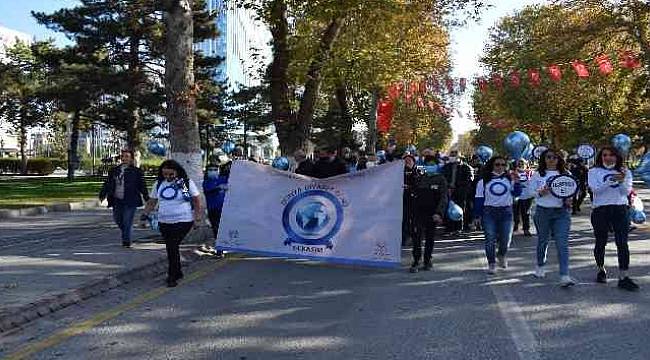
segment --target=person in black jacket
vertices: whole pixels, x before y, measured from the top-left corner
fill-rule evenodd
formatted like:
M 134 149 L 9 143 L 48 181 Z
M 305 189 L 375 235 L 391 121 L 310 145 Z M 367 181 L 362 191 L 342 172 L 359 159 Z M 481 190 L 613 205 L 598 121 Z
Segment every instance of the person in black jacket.
M 297 166 L 294 173 L 307 176 L 312 176 L 314 164 L 311 160 L 307 158 L 305 152 L 299 149 L 294 152 L 294 156 Z
M 472 221 L 471 215 L 474 198 L 473 187 L 473 171 L 471 167 L 462 160 L 458 151 L 452 150 L 449 155 L 448 163 L 443 167 L 442 172 L 448 184 L 450 198 L 463 209 L 463 220 L 459 221 L 448 221 L 447 228 L 448 232 L 459 232 L 461 229 L 469 232 Z
M 113 209 L 113 217 L 121 232 L 122 245 L 125 247 L 131 247 L 131 235 L 134 215 L 137 207 L 143 206 L 143 198 L 146 202 L 149 198 L 143 171 L 133 165 L 134 155 L 132 150 L 124 149 L 121 153 L 121 164 L 111 169 L 106 180 L 103 185 L 99 195 L 101 201 L 107 199 L 108 203 L 108 207 Z
M 419 171 L 413 185 L 415 221 L 416 228 L 413 240 L 413 262 L 409 270 L 412 274 L 418 272 L 418 267 L 422 254 L 421 244 L 422 236 L 425 236 L 425 245 L 424 258 L 422 270 L 429 271 L 432 267 L 432 255 L 434 244 L 436 226 L 441 224 L 446 211 L 448 199 L 447 195 L 448 189 L 446 179 L 442 176 L 436 173 L 424 173 L 424 171 Z
M 572 214 L 574 215 L 580 213 L 582 204 L 587 195 L 588 191 L 587 184 L 587 176 L 589 169 L 580 158 L 576 155 L 569 158 L 569 160 L 567 163 L 569 170 L 573 176 L 577 179 L 578 183 L 578 192 L 573 196 L 572 209 Z
M 327 147 L 329 148 L 322 148 L 319 152 L 319 159 L 314 163 L 312 177 L 321 179 L 339 175 L 348 173 L 348 171 L 346 163 L 337 157 L 337 153 L 335 149 Z

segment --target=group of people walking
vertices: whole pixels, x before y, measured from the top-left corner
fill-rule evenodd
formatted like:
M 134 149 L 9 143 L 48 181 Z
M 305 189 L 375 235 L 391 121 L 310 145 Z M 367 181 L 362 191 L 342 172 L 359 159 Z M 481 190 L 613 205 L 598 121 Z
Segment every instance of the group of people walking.
M 472 167 L 460 160 L 458 151 L 452 151 L 444 166 L 440 166 L 438 156 L 430 149 L 424 149 L 419 160 L 412 154 L 404 154 L 404 235 L 413 241 L 413 261 L 409 271 L 431 270 L 436 228 L 446 221 L 448 231 L 454 234 L 473 229 L 483 229 L 488 273 L 493 274 L 508 267 L 508 253 L 514 230 L 521 224 L 524 236 L 530 236 L 530 215 L 533 201 L 536 205 L 533 221 L 537 234 L 537 243 L 534 276 L 544 278 L 547 271 L 547 252 L 550 239 L 554 240 L 558 256 L 560 284 L 564 288 L 575 285 L 577 281 L 570 276 L 569 255 L 569 238 L 572 211 L 576 211 L 576 200 L 557 197 L 550 191 L 549 182 L 554 176 L 571 174 L 563 156 L 551 148 L 541 154 L 537 170 L 528 169 L 525 160 L 515 162 L 512 169 L 508 171 L 508 160 L 501 156 L 493 156 L 480 170 L 475 178 Z M 133 152 L 126 150 L 121 155 L 122 164 L 111 170 L 100 194 L 101 199 L 107 198 L 122 237 L 122 246 L 131 246 L 131 231 L 135 209 L 146 201 L 144 214 L 148 216 L 157 206 L 159 229 L 165 241 L 169 262 L 167 286 L 175 286 L 182 277 L 179 246 L 192 227 L 202 223 L 204 211 L 200 199 L 200 191 L 180 164 L 173 160 L 166 160 L 159 167 L 157 178 L 151 189 L 147 191 L 142 171 L 133 166 Z M 593 198 L 591 219 L 595 239 L 594 256 L 597 268 L 595 281 L 605 283 L 608 277 L 604 264 L 605 250 L 609 232 L 613 231 L 618 253 L 618 287 L 632 291 L 640 289 L 628 274 L 630 258 L 628 243 L 629 218 L 628 207 L 628 196 L 632 190 L 632 174 L 624 166 L 622 157 L 614 147 L 603 147 L 598 154 L 595 166 L 589 170 L 586 179 Z M 203 186 L 210 222 L 216 239 L 229 176 L 231 162 L 221 164 L 212 163 L 207 166 Z M 295 172 L 317 178 L 331 177 L 351 171 L 349 163 L 338 157 L 334 149 L 320 149 L 317 161 L 308 160 L 303 152 L 297 152 Z M 447 212 L 450 199 L 464 210 L 462 219 L 448 219 Z M 424 240 L 424 255 L 421 247 Z

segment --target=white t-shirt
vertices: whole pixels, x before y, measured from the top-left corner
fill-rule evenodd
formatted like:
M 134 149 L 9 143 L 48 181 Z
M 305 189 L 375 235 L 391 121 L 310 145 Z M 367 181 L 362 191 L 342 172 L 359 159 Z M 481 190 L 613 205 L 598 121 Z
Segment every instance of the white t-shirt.
M 527 171 L 518 171 L 519 179 L 519 184 L 521 185 L 522 189 L 521 195 L 519 197 L 520 200 L 525 200 L 530 199 L 534 197 L 534 194 L 531 193 L 527 190 L 530 186 L 530 180 L 532 175 L 531 172 Z
M 512 206 L 513 202 L 513 197 L 512 192 L 514 188 L 513 183 L 508 176 L 495 178 L 489 181 L 485 187 L 483 179 L 479 180 L 477 184 L 475 197 L 480 198 L 485 197 L 484 206 L 499 207 L 505 207 Z
M 590 168 L 588 175 L 588 184 L 593 193 L 593 200 L 592 204 L 593 208 L 608 205 L 628 205 L 628 196 L 632 188 L 632 174 L 630 170 L 625 170 L 625 178 L 622 183 L 614 182 L 612 179 L 612 175 L 619 173 L 615 170 L 610 170 L 598 167 Z
M 529 185 L 527 189 L 527 193 L 535 197 L 537 206 L 540 206 L 546 208 L 564 208 L 564 199 L 559 198 L 554 196 L 550 192 L 542 196 L 539 195 L 538 191 L 542 188 L 547 185 L 548 180 L 553 177 L 559 175 L 559 172 L 555 170 L 547 170 L 545 176 L 541 176 L 538 171 L 534 172 L 534 173 L 529 182 Z
M 150 198 L 158 200 L 159 207 L 158 212 L 158 219 L 159 223 L 169 223 L 192 222 L 193 218 L 191 202 L 184 199 L 181 188 L 165 180 L 160 183 L 159 187 L 155 181 L 150 192 Z M 199 191 L 194 182 L 190 178 L 189 183 L 189 194 L 193 197 L 200 195 Z

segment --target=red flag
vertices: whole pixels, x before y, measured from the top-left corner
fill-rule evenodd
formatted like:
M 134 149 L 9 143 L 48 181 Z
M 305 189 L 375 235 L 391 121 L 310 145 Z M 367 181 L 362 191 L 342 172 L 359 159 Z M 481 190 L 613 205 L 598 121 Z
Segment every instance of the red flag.
M 449 78 L 447 78 L 445 84 L 446 82 L 446 87 L 449 93 L 453 93 L 454 91 L 454 83 L 453 79 Z
M 481 92 L 486 92 L 488 89 L 488 85 L 486 80 L 482 77 L 481 77 L 477 79 L 478 86 Z
M 428 106 L 431 111 L 433 111 L 435 107 L 435 103 L 432 100 L 428 100 Z
M 388 99 L 382 99 L 378 105 L 377 114 L 377 128 L 379 132 L 384 132 L 384 133 L 389 131 L 391 126 L 393 113 L 393 103 Z
M 539 70 L 535 69 L 530 69 L 529 68 L 528 73 L 529 82 L 531 86 L 536 87 L 540 85 L 541 83 L 541 79 Z
M 607 54 L 603 54 L 596 57 L 595 61 L 599 68 L 600 73 L 605 76 L 611 74 L 613 71 L 613 66 Z
M 419 89 L 421 94 L 426 94 L 428 90 L 427 89 L 427 83 L 426 79 L 420 81 Z
M 494 87 L 499 90 L 503 88 L 503 77 L 500 75 L 502 74 L 494 73 L 492 76 L 491 80 Z
M 388 96 L 391 101 L 393 101 L 400 97 L 400 90 L 398 85 L 396 84 L 394 84 L 390 86 L 388 90 Z
M 575 60 L 571 62 L 571 64 L 575 71 L 578 77 L 582 78 L 586 78 L 589 77 L 589 73 L 588 69 L 584 63 L 579 60 Z
M 432 89 L 434 93 L 438 93 L 440 88 L 439 83 L 437 78 L 433 77 L 431 79 L 431 83 Z
M 513 88 L 517 88 L 520 86 L 521 82 L 520 75 L 518 71 L 512 71 L 510 75 L 510 84 Z
M 561 68 L 557 65 L 550 65 L 548 68 L 549 75 L 552 81 L 557 82 L 561 81 L 562 75 Z
M 424 101 L 422 97 L 418 97 L 416 101 L 418 108 L 420 108 L 420 109 L 425 107 L 425 105 Z
M 460 93 L 465 92 L 467 83 L 467 79 L 465 78 L 460 78 L 459 83 L 459 91 L 462 92 Z
M 619 59 L 620 65 L 622 68 L 631 69 L 639 68 L 641 65 L 640 61 L 637 56 L 633 52 L 628 50 L 628 51 L 621 52 L 619 55 Z

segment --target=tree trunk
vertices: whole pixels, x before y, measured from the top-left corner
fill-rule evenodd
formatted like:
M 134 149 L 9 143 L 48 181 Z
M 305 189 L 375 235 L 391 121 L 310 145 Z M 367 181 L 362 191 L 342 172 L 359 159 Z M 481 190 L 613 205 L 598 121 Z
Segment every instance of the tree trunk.
M 24 110 L 21 116 L 19 139 L 20 146 L 21 164 L 20 173 L 23 175 L 27 174 L 27 160 L 28 162 L 27 156 L 25 152 L 27 141 L 27 128 L 25 124 L 24 115 L 25 117 Z
M 371 106 L 369 110 L 367 125 L 368 130 L 367 134 L 366 147 L 366 153 L 370 155 L 375 153 L 378 139 L 377 138 L 377 108 L 379 101 L 379 90 L 375 89 L 372 94 L 372 99 Z
M 339 84 L 335 90 L 335 95 L 337 103 L 340 113 L 341 122 L 344 126 L 342 134 L 340 141 L 341 143 L 340 145 L 344 147 L 354 147 L 353 124 L 353 119 L 351 115 L 350 110 L 348 103 L 347 96 L 348 93 L 345 84 Z
M 174 0 L 167 2 L 166 24 L 167 36 L 167 47 L 165 55 L 165 82 L 167 109 L 167 117 L 170 129 L 171 158 L 179 162 L 184 168 L 190 177 L 199 187 L 202 183 L 203 176 L 202 169 L 202 158 L 200 148 L 200 141 L 196 111 L 196 90 L 193 73 L 193 35 L 192 0 Z
M 334 41 L 339 33 L 340 27 L 341 19 L 337 17 L 332 20 L 324 32 L 321 38 L 318 50 L 311 62 L 307 74 L 307 80 L 304 86 L 304 90 L 296 120 L 297 125 L 294 135 L 298 138 L 301 148 L 309 137 L 315 106 L 321 81 L 321 71 L 329 56 Z
M 73 114 L 71 126 L 70 138 L 68 150 L 68 160 L 67 158 L 68 168 L 67 179 L 71 182 L 74 178 L 74 171 L 79 167 L 78 146 L 79 135 L 80 119 L 79 112 L 75 111 Z
M 281 149 L 282 155 L 290 155 L 300 146 L 293 135 L 295 126 L 295 118 L 290 105 L 288 69 L 290 60 L 290 55 L 288 49 L 288 39 L 289 27 L 287 17 L 287 6 L 284 0 L 273 0 L 271 7 L 271 17 L 270 30 L 273 38 L 272 45 L 272 49 L 273 59 L 270 65 L 271 115 L 273 119 Z

